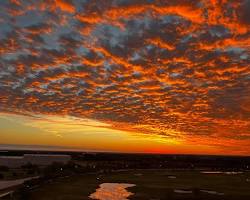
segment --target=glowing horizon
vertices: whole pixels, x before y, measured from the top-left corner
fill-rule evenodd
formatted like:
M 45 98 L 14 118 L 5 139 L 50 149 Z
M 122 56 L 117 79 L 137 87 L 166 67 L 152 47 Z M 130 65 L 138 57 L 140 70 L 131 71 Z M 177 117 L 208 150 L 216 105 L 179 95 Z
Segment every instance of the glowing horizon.
M 243 152 L 236 151 L 233 154 L 230 150 L 226 152 L 224 148 L 220 148 L 215 144 L 201 145 L 194 142 L 188 142 L 180 138 L 174 138 L 155 135 L 151 135 L 140 133 L 136 133 L 123 131 L 113 130 L 110 125 L 98 121 L 80 118 L 65 116 L 51 116 L 41 115 L 31 116 L 33 115 L 26 116 L 2 113 L 0 117 L 1 133 L 0 138 L 1 144 L 5 144 L 5 149 L 13 149 L 18 148 L 25 149 L 32 149 L 55 150 L 59 149 L 64 150 L 81 151 L 112 152 L 135 153 L 150 153 L 173 154 L 200 154 L 223 155 L 248 155 Z M 21 134 L 20 138 L 17 134 Z
M 250 155 L 250 0 L 231 1 L 227 0 L 173 0 L 168 1 L 154 0 L 110 0 L 106 1 L 86 0 L 47 0 L 43 1 L 5 0 L 0 2 L 0 144 L 27 145 L 44 145 L 101 151 L 161 153 Z

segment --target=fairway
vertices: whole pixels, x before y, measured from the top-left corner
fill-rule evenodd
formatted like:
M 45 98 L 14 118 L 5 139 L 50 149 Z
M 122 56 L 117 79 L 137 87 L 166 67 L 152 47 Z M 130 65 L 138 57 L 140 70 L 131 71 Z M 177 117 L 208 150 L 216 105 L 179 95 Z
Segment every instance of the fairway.
M 241 174 L 203 174 L 198 171 L 181 171 L 159 170 L 132 170 L 130 171 L 122 171 L 106 174 L 91 174 L 81 175 L 73 177 L 63 178 L 50 183 L 45 184 L 31 192 L 31 199 L 42 200 L 80 200 L 89 199 L 89 195 L 93 193 L 98 188 L 100 183 L 129 183 L 134 184 L 137 186 L 127 189 L 135 194 L 128 199 L 136 200 L 145 199 L 145 200 L 154 199 L 221 199 L 250 199 L 250 182 L 246 181 L 250 178 L 250 172 L 245 172 Z M 192 191 L 188 194 L 182 193 L 178 193 L 178 191 Z M 213 193 L 218 192 L 218 194 L 208 194 Z

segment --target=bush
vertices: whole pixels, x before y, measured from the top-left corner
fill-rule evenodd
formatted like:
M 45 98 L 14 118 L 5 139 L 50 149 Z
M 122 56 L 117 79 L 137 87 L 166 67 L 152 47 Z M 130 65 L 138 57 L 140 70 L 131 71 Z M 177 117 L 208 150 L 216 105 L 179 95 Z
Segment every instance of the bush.
M 12 176 L 15 177 L 17 177 L 17 173 L 16 172 L 12 172 Z
M 4 172 L 9 171 L 9 167 L 5 166 L 0 166 L 0 171 Z
M 34 175 L 36 171 L 34 169 L 30 169 L 25 173 L 28 175 Z
M 27 170 L 27 175 L 32 175 L 38 173 L 39 173 L 40 170 L 38 166 L 30 163 L 28 163 L 20 167 L 23 168 L 21 169 Z
M 44 169 L 43 173 L 45 177 L 52 178 L 57 176 L 62 173 L 63 169 L 64 169 L 64 165 L 61 163 L 53 162 L 55 163 L 53 163 L 45 168 Z
M 23 187 L 19 188 L 16 192 L 16 193 L 19 198 L 17 199 L 22 200 L 29 200 L 30 198 L 30 194 L 28 190 L 24 185 Z

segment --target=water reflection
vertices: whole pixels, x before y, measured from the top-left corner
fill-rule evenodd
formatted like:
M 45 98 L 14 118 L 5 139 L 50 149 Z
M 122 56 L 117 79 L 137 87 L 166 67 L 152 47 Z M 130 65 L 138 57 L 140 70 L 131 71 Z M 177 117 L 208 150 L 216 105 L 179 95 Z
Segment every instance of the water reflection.
M 235 175 L 244 173 L 242 172 L 238 171 L 240 172 L 236 171 L 225 171 L 227 172 L 223 171 L 201 171 L 201 173 L 206 174 L 220 174 Z
M 191 194 L 194 193 L 190 190 L 185 190 L 175 189 L 174 191 L 175 193 L 186 194 Z
M 100 200 L 127 200 L 127 196 L 128 197 L 134 194 L 126 190 L 126 188 L 135 186 L 134 184 L 118 183 L 102 183 L 104 184 L 100 184 L 99 188 L 97 189 L 95 193 L 94 193 L 89 196 L 91 199 Z
M 210 190 L 201 190 L 199 191 L 204 192 L 209 194 L 220 195 L 224 195 L 224 193 L 214 191 Z

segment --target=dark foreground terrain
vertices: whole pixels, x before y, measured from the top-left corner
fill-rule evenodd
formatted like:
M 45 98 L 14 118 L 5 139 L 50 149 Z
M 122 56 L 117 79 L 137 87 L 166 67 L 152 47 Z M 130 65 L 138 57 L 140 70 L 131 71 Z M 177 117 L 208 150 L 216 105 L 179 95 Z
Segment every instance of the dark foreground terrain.
M 19 168 L 12 168 L 8 169 L 4 166 L 0 167 L 0 172 L 2 175 L 2 181 L 30 177 L 40 177 L 33 180 L 27 181 L 23 184 L 0 192 L 0 194 L 9 191 L 14 191 L 11 195 L 6 196 L 1 199 L 14 200 L 80 200 L 89 199 L 90 194 L 94 193 L 101 183 L 124 183 L 135 184 L 135 186 L 126 189 L 133 194 L 127 199 L 136 200 L 172 200 L 190 200 L 194 199 L 215 200 L 239 200 L 250 200 L 250 157 L 205 156 L 183 155 L 162 155 L 128 154 L 97 153 L 65 152 L 41 152 L 19 151 L 0 152 L 4 156 L 20 156 L 27 153 L 48 154 L 66 154 L 72 157 L 71 161 L 66 164 L 58 163 L 54 163 L 48 166 L 39 166 L 28 164 Z M 104 199 L 105 200 L 121 200 L 116 198 Z
M 212 199 L 210 200 L 223 199 L 250 199 L 250 181 L 248 182 L 250 178 L 250 173 L 248 172 L 240 174 L 203 174 L 198 171 L 147 170 L 132 170 L 130 171 L 116 172 L 105 174 L 89 174 L 78 176 L 63 178 L 52 183 L 48 183 L 30 192 L 29 199 L 40 200 L 80 200 L 89 199 L 88 196 L 96 190 L 101 183 L 131 183 L 137 186 L 127 189 L 135 194 L 128 198 L 136 200 L 143 199 L 147 200 L 154 199 Z M 188 191 L 193 193 L 176 193 L 175 190 Z M 206 190 L 208 192 L 202 192 Z

